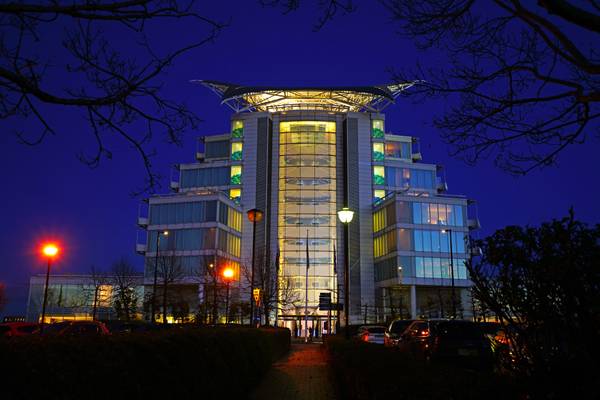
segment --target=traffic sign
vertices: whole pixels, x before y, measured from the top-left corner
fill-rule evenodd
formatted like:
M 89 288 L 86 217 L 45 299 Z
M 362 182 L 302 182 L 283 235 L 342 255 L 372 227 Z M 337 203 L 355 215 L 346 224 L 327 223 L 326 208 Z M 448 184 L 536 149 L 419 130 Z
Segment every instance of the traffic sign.
M 254 289 L 253 290 L 253 297 L 257 305 L 258 306 L 260 302 L 260 288 L 256 288 Z

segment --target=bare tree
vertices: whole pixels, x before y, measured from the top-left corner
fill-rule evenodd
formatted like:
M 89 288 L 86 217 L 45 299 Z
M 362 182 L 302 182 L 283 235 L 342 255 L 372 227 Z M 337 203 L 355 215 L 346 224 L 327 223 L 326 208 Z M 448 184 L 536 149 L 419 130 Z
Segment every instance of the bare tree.
M 355 7 L 352 0 L 318 0 L 317 6 L 321 14 L 318 18 L 316 23 L 314 24 L 313 28 L 316 32 L 321 29 L 339 13 L 349 13 L 355 10 Z M 281 6 L 286 14 L 290 12 L 295 11 L 300 7 L 300 0 L 260 0 L 260 4 L 264 6 Z
M 419 49 L 434 51 L 438 58 L 442 53 L 447 59 L 428 69 L 419 64 L 409 69 L 393 71 L 393 79 L 398 82 L 415 81 L 420 82 L 404 94 L 418 101 L 433 99 L 456 101 L 432 121 L 449 147 L 451 154 L 473 165 L 482 158 L 492 158 L 497 166 L 513 174 L 526 174 L 534 169 L 555 163 L 560 153 L 570 145 L 584 142 L 590 133 L 600 137 L 600 4 L 594 0 L 582 2 L 546 0 L 526 3 L 518 0 L 498 0 L 482 3 L 471 0 L 379 0 L 399 24 L 402 35 L 414 41 Z M 340 1 L 325 1 L 326 10 L 317 27 L 332 20 L 337 11 L 353 11 L 354 7 L 340 7 Z M 299 8 L 300 0 L 262 2 L 281 5 L 287 13 Z
M 57 134 L 50 116 L 56 108 L 71 110 L 86 120 L 95 144 L 95 151 L 91 154 L 79 153 L 80 160 L 91 167 L 95 167 L 104 159 L 110 159 L 112 154 L 104 139 L 115 135 L 134 148 L 141 158 L 147 174 L 146 189 L 154 189 L 158 182 L 150 161 L 152 151 L 147 146 L 155 130 L 163 131 L 169 143 L 180 144 L 182 134 L 186 129 L 195 127 L 199 120 L 185 105 L 168 99 L 162 94 L 160 79 L 177 58 L 213 40 L 225 25 L 200 14 L 194 0 L 185 3 L 174 0 L 139 0 L 106 2 L 87 0 L 75 2 L 55 0 L 48 2 L 3 2 L 0 8 L 0 120 L 37 120 L 38 130 L 20 130 L 15 133 L 23 144 L 36 145 L 43 141 L 48 134 Z M 179 29 L 188 20 L 199 30 L 179 37 L 192 39 L 173 50 L 163 51 L 150 39 L 160 29 Z M 57 75 L 61 84 L 57 84 Z
M 158 270 L 158 277 L 162 285 L 162 311 L 163 315 L 162 318 L 163 324 L 167 324 L 167 318 L 168 304 L 173 305 L 174 303 L 169 297 L 169 292 L 168 290 L 169 286 L 178 282 L 185 276 L 184 271 L 181 264 L 180 257 L 177 257 L 172 251 L 171 254 L 167 254 L 159 257 Z
M 112 294 L 113 306 L 116 312 L 118 319 L 128 321 L 132 319 L 137 314 L 138 297 L 136 276 L 139 275 L 131 263 L 126 258 L 122 258 L 112 264 L 111 271 Z
M 99 303 L 101 299 L 102 291 L 109 283 L 109 279 L 105 271 L 99 270 L 96 266 L 92 265 L 90 268 L 90 277 L 89 284 L 85 285 L 84 289 L 87 298 L 90 298 L 92 306 L 92 319 L 96 320 L 97 316 L 97 312 Z

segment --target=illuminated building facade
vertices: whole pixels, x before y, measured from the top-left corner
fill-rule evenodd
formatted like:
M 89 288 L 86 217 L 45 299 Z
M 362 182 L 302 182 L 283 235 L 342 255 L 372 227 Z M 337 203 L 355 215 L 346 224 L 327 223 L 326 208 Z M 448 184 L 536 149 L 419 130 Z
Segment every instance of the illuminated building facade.
M 138 245 L 146 257 L 146 285 L 150 284 L 156 252 L 157 233 L 167 230 L 169 234 L 158 251 L 172 251 L 188 269 L 188 276 L 206 274 L 207 268 L 220 268 L 223 263 L 234 266 L 237 272 L 235 285 L 237 301 L 243 302 L 250 298 L 249 273 L 253 255 L 256 269 L 271 276 L 274 282 L 270 290 L 261 276 L 263 303 L 272 303 L 270 314 L 281 324 L 297 330 L 302 325 L 307 306 L 310 325 L 322 332 L 329 314 L 318 307 L 320 294 L 329 293 L 334 304 L 343 298 L 344 267 L 348 253 L 350 310 L 351 323 L 382 321 L 393 316 L 448 316 L 452 271 L 458 311 L 463 318 L 468 315 L 467 289 L 470 285 L 464 266 L 468 251 L 468 232 L 478 224 L 467 217 L 471 203 L 466 197 L 446 195 L 446 183 L 438 176 L 440 166 L 422 163 L 416 138 L 386 133 L 383 109 L 411 84 L 366 87 L 314 88 L 250 87 L 209 81 L 196 81 L 215 92 L 233 111 L 230 133 L 202 138 L 203 151 L 196 154 L 197 162 L 177 165 L 177 176 L 171 184 L 174 194 L 149 198 L 149 214 L 140 218 L 140 223 L 147 231 L 147 243 Z M 356 213 L 349 227 L 348 243 L 344 243 L 343 227 L 335 215 L 345 205 Z M 253 228 L 245 213 L 255 208 L 264 211 L 264 219 Z M 209 297 L 206 286 L 200 285 L 199 304 Z M 452 258 L 449 249 L 449 235 L 453 238 Z M 189 278 L 188 285 L 199 285 Z

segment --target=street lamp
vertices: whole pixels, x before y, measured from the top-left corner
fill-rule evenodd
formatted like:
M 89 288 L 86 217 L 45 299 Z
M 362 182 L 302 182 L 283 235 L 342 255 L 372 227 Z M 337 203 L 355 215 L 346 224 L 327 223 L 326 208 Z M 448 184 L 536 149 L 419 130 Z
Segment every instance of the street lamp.
M 261 221 L 263 217 L 263 212 L 257 208 L 247 211 L 247 216 L 249 220 L 253 225 L 252 245 L 251 262 L 251 277 L 250 300 L 250 325 L 253 325 L 254 321 L 254 312 L 253 293 L 254 285 L 255 263 L 255 249 L 256 227 L 256 223 Z
M 232 268 L 228 267 L 223 270 L 222 275 L 224 280 L 226 284 L 226 294 L 225 317 L 225 321 L 227 325 L 229 322 L 229 304 L 230 288 L 230 284 L 233 279 L 234 275 L 234 271 Z
M 161 235 L 165 236 L 169 236 L 169 231 L 166 230 L 162 232 L 158 231 L 157 232 L 156 244 L 155 255 L 155 268 L 154 272 L 153 291 L 151 307 L 151 311 L 152 315 L 151 318 L 152 324 L 156 322 L 155 316 L 156 304 L 157 279 L 158 275 L 158 263 L 159 253 L 160 239 Z M 163 318 L 167 318 L 164 315 Z
M 344 297 L 344 303 L 345 331 L 345 335 L 346 339 L 349 339 L 349 313 L 350 309 L 349 304 L 349 260 L 348 225 L 352 221 L 354 214 L 348 207 L 344 207 L 343 209 L 337 212 L 339 220 L 343 223 L 344 227 Z
M 451 276 L 451 286 L 452 290 L 451 294 L 452 310 L 452 318 L 455 319 L 456 317 L 456 313 L 455 290 L 454 272 L 453 263 L 453 254 L 452 229 L 445 229 L 440 232 L 444 233 L 448 233 L 449 235 L 450 258 Z
M 43 256 L 47 258 L 47 269 L 45 283 L 44 295 L 42 311 L 40 330 L 40 334 L 43 334 L 45 319 L 45 313 L 46 309 L 48 292 L 49 280 L 51 265 L 52 260 L 58 255 L 59 249 L 57 245 L 53 243 L 48 243 L 42 246 L 42 252 Z

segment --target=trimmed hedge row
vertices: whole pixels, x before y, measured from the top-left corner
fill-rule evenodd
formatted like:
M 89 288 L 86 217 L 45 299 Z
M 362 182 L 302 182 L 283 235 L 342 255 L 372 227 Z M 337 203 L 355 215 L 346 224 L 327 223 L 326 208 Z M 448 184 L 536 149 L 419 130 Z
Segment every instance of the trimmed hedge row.
M 430 365 L 392 349 L 377 345 L 352 340 L 348 341 L 338 337 L 330 337 L 324 342 L 330 359 L 331 373 L 341 398 L 349 400 L 406 399 L 512 399 L 518 397 L 514 386 L 506 380 L 492 374 L 438 365 Z
M 286 329 L 256 329 L 236 327 L 181 329 L 116 336 L 96 337 L 26 337 L 0 342 L 0 376 L 4 384 L 0 387 L 0 398 L 30 399 L 38 396 L 45 399 L 136 398 L 178 398 L 190 398 L 196 396 L 203 399 L 236 397 L 245 399 L 251 389 L 258 384 L 273 362 L 287 352 L 290 346 L 290 332 Z

